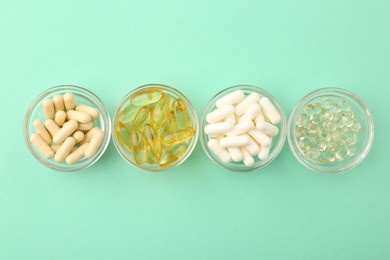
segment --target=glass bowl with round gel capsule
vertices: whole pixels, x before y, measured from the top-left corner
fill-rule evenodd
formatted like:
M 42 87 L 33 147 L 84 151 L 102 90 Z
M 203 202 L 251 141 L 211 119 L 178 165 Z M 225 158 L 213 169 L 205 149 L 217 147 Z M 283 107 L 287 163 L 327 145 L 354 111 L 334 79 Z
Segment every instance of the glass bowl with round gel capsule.
M 366 106 L 361 99 L 351 92 L 340 88 L 322 88 L 308 94 L 300 100 L 293 110 L 289 119 L 288 142 L 291 150 L 298 161 L 306 167 L 317 172 L 330 173 L 336 173 L 346 171 L 358 165 L 368 154 L 372 145 L 374 136 L 374 123 L 371 114 Z
M 285 114 L 282 108 L 274 97 L 264 90 L 255 86 L 247 85 L 237 85 L 223 90 L 216 94 L 208 103 L 204 109 L 200 123 L 201 133 L 201 144 L 207 156 L 215 163 L 231 171 L 244 172 L 262 168 L 272 162 L 281 151 L 285 142 L 287 125 Z
M 111 122 L 108 110 L 102 101 L 92 92 L 82 87 L 70 85 L 62 85 L 48 89 L 42 93 L 32 102 L 27 111 L 24 121 L 24 138 L 27 146 L 33 156 L 42 164 L 52 169 L 62 171 L 75 171 L 84 169 L 95 163 L 104 153 L 109 143 L 111 134 Z
M 196 145 L 198 137 L 199 127 L 196 111 L 188 99 L 180 92 L 176 89 L 162 84 L 148 84 L 136 88 L 128 93 L 120 102 L 113 117 L 113 133 L 112 137 L 116 148 L 119 153 L 128 163 L 137 168 L 153 172 L 165 171 L 181 164 L 190 156 Z

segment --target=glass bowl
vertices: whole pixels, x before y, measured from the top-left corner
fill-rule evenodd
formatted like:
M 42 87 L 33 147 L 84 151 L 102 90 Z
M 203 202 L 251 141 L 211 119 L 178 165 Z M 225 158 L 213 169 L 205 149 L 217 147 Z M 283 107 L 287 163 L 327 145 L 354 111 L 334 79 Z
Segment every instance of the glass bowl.
M 316 172 L 329 173 L 338 173 L 351 169 L 359 164 L 368 154 L 372 145 L 374 136 L 374 123 L 370 112 L 361 99 L 351 92 L 341 88 L 321 88 L 310 93 L 303 97 L 294 108 L 289 118 L 288 142 L 291 150 L 298 161 L 306 167 Z M 316 104 L 320 107 L 318 117 L 319 121 L 316 121 L 314 113 L 314 107 L 309 104 Z M 321 151 L 318 158 L 317 150 Z M 307 116 L 300 116 L 303 112 Z M 310 122 L 305 119 L 309 118 Z M 333 100 L 333 104 L 329 100 Z M 317 127 L 314 123 L 318 123 Z
M 213 162 L 222 167 L 232 171 L 243 172 L 251 171 L 253 170 L 262 168 L 272 162 L 281 151 L 284 145 L 286 138 L 287 120 L 284 112 L 282 108 L 277 101 L 271 94 L 264 90 L 258 87 L 250 85 L 237 85 L 224 89 L 215 95 L 207 104 L 203 111 L 202 117 L 200 122 L 201 132 L 201 144 L 206 154 Z M 279 133 L 273 138 L 268 158 L 264 160 L 260 160 L 257 156 L 253 156 L 254 160 L 254 164 L 250 167 L 245 166 L 242 162 L 233 162 L 225 163 L 217 156 L 212 152 L 208 146 L 208 142 L 210 138 L 204 131 L 204 127 L 208 124 L 206 120 L 206 115 L 212 111 L 216 108 L 215 104 L 217 100 L 223 96 L 237 90 L 242 90 L 246 96 L 251 93 L 258 93 L 262 97 L 267 97 L 271 102 L 279 113 L 281 117 L 281 122 L 275 125 L 279 128 Z
M 52 169 L 62 171 L 75 171 L 84 169 L 95 163 L 103 154 L 109 144 L 111 133 L 111 124 L 109 112 L 104 104 L 97 96 L 87 89 L 78 86 L 68 85 L 61 85 L 46 90 L 42 93 L 32 102 L 27 111 L 24 121 L 24 138 L 27 146 L 33 156 L 42 164 Z M 64 162 L 55 162 L 54 159 L 46 159 L 36 148 L 30 141 L 30 135 L 35 132 L 33 125 L 34 119 L 41 119 L 44 123 L 45 119 L 41 102 L 47 98 L 51 98 L 56 94 L 62 95 L 68 92 L 73 93 L 75 98 L 75 105 L 82 103 L 98 109 L 100 115 L 94 121 L 94 126 L 99 127 L 104 133 L 104 140 L 97 152 L 92 158 L 84 158 L 73 164 L 67 164 Z
M 147 84 L 142 86 L 138 87 L 126 94 L 119 104 L 113 117 L 113 133 L 112 135 L 113 141 L 117 150 L 124 160 L 136 168 L 152 172 L 161 172 L 178 166 L 184 162 L 192 153 L 196 145 L 198 137 L 199 129 L 198 117 L 194 108 L 188 99 L 180 92 L 176 89 L 162 84 Z M 145 128 L 142 127 L 133 132 L 132 131 L 135 127 L 132 120 L 134 119 L 136 115 L 127 123 L 128 127 L 123 128 L 123 124 L 119 122 L 121 117 L 121 113 L 131 104 L 130 99 L 140 95 L 140 93 L 144 93 L 149 91 L 153 91 L 157 88 L 162 91 L 162 93 L 170 95 L 173 98 L 182 100 L 188 112 L 189 120 L 188 120 L 193 130 L 193 135 L 194 136 L 181 144 L 186 144 L 186 151 L 175 157 L 172 163 L 160 165 L 157 161 L 158 159 L 153 159 L 153 163 L 149 161 L 144 162 L 140 165 L 135 160 L 132 153 L 129 151 L 130 141 L 128 147 L 121 140 L 120 134 L 118 133 L 120 128 L 125 129 L 129 134 L 127 139 L 130 140 L 130 133 L 138 132 L 143 136 L 145 136 Z M 152 123 L 158 133 L 158 138 L 160 138 L 161 134 L 165 126 L 157 127 Z M 155 111 L 154 108 L 158 101 L 150 104 L 151 108 Z M 145 124 L 148 124 L 155 121 L 149 118 Z M 153 149 L 151 145 L 147 145 L 146 151 Z M 156 158 L 162 158 L 163 154 L 160 154 L 161 157 L 153 157 Z M 138 109 L 142 106 L 133 106 Z M 167 112 L 167 118 L 170 116 Z M 171 108 L 172 103 L 169 103 Z M 148 151 L 146 154 L 150 154 Z

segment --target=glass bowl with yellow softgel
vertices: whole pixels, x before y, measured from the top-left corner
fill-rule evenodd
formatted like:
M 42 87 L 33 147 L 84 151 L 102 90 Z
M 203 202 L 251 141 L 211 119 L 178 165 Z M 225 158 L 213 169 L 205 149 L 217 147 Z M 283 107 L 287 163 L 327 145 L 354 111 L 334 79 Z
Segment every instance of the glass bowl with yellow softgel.
M 328 173 L 337 173 L 346 171 L 358 165 L 368 154 L 372 145 L 374 136 L 374 123 L 371 114 L 366 106 L 361 99 L 351 92 L 340 88 L 323 88 L 312 92 L 302 98 L 295 107 L 289 118 L 288 143 L 296 159 L 309 169 L 319 172 Z
M 180 92 L 176 89 L 162 84 L 148 84 L 137 88 L 125 95 L 115 112 L 113 119 L 113 140 L 117 150 L 122 157 L 129 163 L 137 168 L 154 172 L 167 170 L 177 166 L 184 162 L 190 155 L 194 149 L 197 142 L 199 128 L 197 116 L 195 110 L 189 100 Z

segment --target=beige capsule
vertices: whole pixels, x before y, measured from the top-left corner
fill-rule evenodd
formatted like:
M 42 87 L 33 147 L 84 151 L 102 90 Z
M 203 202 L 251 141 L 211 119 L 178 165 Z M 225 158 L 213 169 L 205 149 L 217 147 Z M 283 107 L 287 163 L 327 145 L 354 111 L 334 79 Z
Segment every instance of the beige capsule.
M 76 142 L 74 138 L 72 137 L 67 137 L 61 146 L 60 146 L 55 154 L 54 159 L 56 162 L 60 162 L 64 161 L 71 151 L 71 149 L 75 146 Z
M 66 119 L 66 112 L 62 111 L 58 111 L 55 114 L 55 116 L 54 120 L 58 126 L 62 127 Z
M 55 107 L 55 111 L 63 111 L 65 110 L 63 97 L 60 95 L 56 95 L 51 99 L 53 99 L 54 107 Z
M 68 111 L 67 112 L 67 118 L 70 119 L 68 120 L 73 119 L 79 122 L 84 124 L 89 123 L 93 120 L 92 119 L 91 115 L 85 112 L 78 111 L 74 110 L 70 110 Z
M 60 144 L 52 144 L 51 147 L 54 152 L 57 152 L 58 150 L 61 146 Z M 76 150 L 77 150 L 78 147 L 76 146 L 74 146 L 71 150 L 70 152 L 72 153 L 73 152 Z
M 85 156 L 85 152 L 87 148 L 89 145 L 89 143 L 85 143 L 79 147 L 73 152 L 66 157 L 66 163 L 69 164 L 73 164 L 77 162 Z
M 102 143 L 104 139 L 104 132 L 99 129 L 93 136 L 90 141 L 89 145 L 85 152 L 85 157 L 90 158 L 91 158 L 95 155 Z
M 67 122 L 63 125 L 63 126 L 53 137 L 53 141 L 55 144 L 59 144 L 63 142 L 66 138 L 73 134 L 74 130 L 75 132 L 78 127 L 78 124 L 76 120 L 71 120 Z
M 67 110 L 73 110 L 75 106 L 75 99 L 73 94 L 71 93 L 65 93 L 63 97 L 65 108 Z
M 75 110 L 83 112 L 85 112 L 91 115 L 93 119 L 95 119 L 99 116 L 99 112 L 98 109 L 94 108 L 84 104 L 80 104 L 76 106 Z
M 39 134 L 35 133 L 30 136 L 30 140 L 34 146 L 38 149 L 41 154 L 47 159 L 53 158 L 54 154 L 54 152 L 51 148 L 43 139 Z
M 84 134 L 82 131 L 77 130 L 77 131 L 73 133 L 72 137 L 76 140 L 76 143 L 80 143 L 84 138 L 85 135 Z
M 42 138 L 46 143 L 50 145 L 52 141 L 52 139 L 44 124 L 41 120 L 37 119 L 33 121 L 33 126 L 35 130 Z
M 80 144 L 89 143 L 95 133 L 101 129 L 97 127 L 95 127 L 93 128 L 87 132 L 84 136 L 84 138 Z
M 81 124 L 80 123 L 77 130 L 83 131 L 87 131 L 91 130 L 94 126 L 93 122 L 89 122 L 91 123 Z
M 43 112 L 46 119 L 54 119 L 55 114 L 55 110 L 53 100 L 51 99 L 45 99 L 42 104 L 43 108 Z
M 50 133 L 52 137 L 53 136 L 60 130 L 60 127 L 56 124 L 54 120 L 50 119 L 47 119 L 45 122 L 45 126 Z

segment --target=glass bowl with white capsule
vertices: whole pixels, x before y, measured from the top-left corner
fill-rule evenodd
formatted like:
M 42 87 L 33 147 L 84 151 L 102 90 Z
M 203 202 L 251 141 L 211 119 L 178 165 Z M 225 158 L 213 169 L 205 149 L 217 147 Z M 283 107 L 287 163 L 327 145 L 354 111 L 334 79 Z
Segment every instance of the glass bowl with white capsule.
M 111 122 L 108 110 L 103 102 L 92 92 L 82 87 L 70 85 L 61 85 L 48 89 L 36 97 L 30 105 L 25 116 L 24 123 L 24 138 L 27 146 L 32 155 L 42 164 L 47 167 L 55 170 L 68 172 L 82 170 L 92 165 L 99 160 L 105 151 L 109 143 L 111 134 Z M 74 106 L 74 111 L 78 105 L 82 104 L 95 109 L 98 113 L 91 117 L 92 127 L 91 129 L 91 123 L 85 124 L 78 124 L 77 128 L 70 136 L 75 139 L 76 143 L 69 154 L 63 155 L 67 157 L 84 143 L 81 139 L 77 140 L 81 136 L 90 143 L 94 134 L 96 129 L 100 129 L 100 136 L 101 142 L 91 154 L 90 159 L 83 156 L 77 156 L 72 159 L 67 161 L 72 164 L 68 164 L 65 159 L 59 163 L 55 159 L 55 150 L 66 141 L 62 142 L 56 146 L 53 141 L 55 135 L 51 134 L 46 125 L 46 117 L 43 108 L 45 100 L 62 97 L 62 101 L 64 104 L 64 109 L 55 110 L 56 114 L 59 110 L 64 111 L 65 114 L 63 119 L 67 118 L 64 97 L 65 95 L 69 95 L 69 93 L 73 94 Z M 42 153 L 32 141 L 32 136 L 40 136 L 34 126 L 37 120 L 42 122 L 48 134 L 47 138 L 42 138 L 48 146 L 44 146 L 49 153 Z M 68 122 L 64 122 L 63 125 L 57 126 L 61 129 Z M 57 118 L 51 121 L 51 123 L 56 122 Z M 79 134 L 76 138 L 75 131 Z
M 285 143 L 287 131 L 287 123 L 285 114 L 282 108 L 276 99 L 269 93 L 263 89 L 252 85 L 237 85 L 222 90 L 213 97 L 211 99 L 204 108 L 200 122 L 201 134 L 201 145 L 206 154 L 213 162 L 222 167 L 231 171 L 242 172 L 246 172 L 265 167 L 274 160 L 281 151 Z
M 351 169 L 358 165 L 366 157 L 370 150 L 374 139 L 374 122 L 371 114 L 364 102 L 355 94 L 347 90 L 340 88 L 321 88 L 308 94 L 301 99 L 294 108 L 289 118 L 288 127 L 288 142 L 291 150 L 298 161 L 303 165 L 313 171 L 324 173 L 337 173 L 346 171 Z

